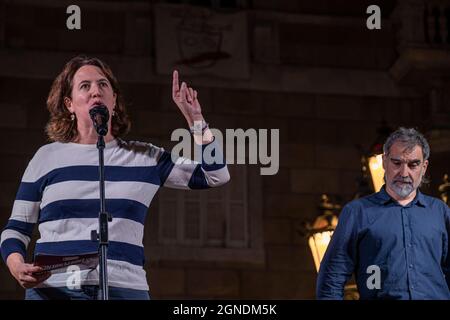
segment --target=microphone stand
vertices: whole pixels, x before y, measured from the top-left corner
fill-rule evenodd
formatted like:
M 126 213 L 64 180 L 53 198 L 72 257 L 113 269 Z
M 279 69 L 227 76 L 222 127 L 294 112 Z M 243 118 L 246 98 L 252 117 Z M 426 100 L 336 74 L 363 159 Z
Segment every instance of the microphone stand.
M 100 300 L 109 300 L 107 265 L 107 251 L 109 242 L 108 237 L 108 222 L 112 221 L 112 216 L 106 212 L 105 207 L 104 160 L 104 152 L 105 144 L 104 137 L 99 134 L 98 137 L 97 146 L 99 154 L 99 175 L 100 197 L 100 210 L 98 219 L 99 225 L 99 233 L 95 230 L 91 230 L 91 239 L 94 241 L 99 241 L 99 252 L 100 256 L 99 269 L 99 290 Z

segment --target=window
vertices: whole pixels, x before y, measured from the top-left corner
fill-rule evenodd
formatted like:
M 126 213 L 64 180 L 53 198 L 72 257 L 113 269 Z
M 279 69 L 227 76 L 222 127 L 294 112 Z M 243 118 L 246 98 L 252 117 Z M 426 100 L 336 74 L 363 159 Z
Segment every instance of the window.
M 162 188 L 157 196 L 157 206 L 150 209 L 150 215 L 157 215 L 149 219 L 151 228 L 157 235 L 149 236 L 150 240 L 146 243 L 146 247 L 150 247 L 151 259 L 219 261 L 230 261 L 256 263 L 260 264 L 264 262 L 262 231 L 262 201 L 259 171 L 248 166 L 240 165 L 229 165 L 231 180 L 227 185 L 206 190 L 190 191 Z

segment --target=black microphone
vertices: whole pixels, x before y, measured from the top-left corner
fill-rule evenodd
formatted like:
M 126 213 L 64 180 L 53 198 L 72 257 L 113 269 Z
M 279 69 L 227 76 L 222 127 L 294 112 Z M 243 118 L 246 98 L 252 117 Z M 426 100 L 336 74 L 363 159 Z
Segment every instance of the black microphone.
M 94 127 L 98 134 L 99 135 L 104 136 L 107 134 L 108 130 L 109 111 L 105 105 L 96 105 L 96 106 L 89 110 L 89 113 L 91 118 L 93 122 Z

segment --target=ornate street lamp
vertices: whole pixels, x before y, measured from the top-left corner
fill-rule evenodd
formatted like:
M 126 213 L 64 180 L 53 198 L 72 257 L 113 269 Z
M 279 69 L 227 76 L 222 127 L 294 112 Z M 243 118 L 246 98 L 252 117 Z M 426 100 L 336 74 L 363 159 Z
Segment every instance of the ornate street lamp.
M 448 174 L 444 174 L 443 180 L 443 184 L 440 185 L 438 189 L 441 194 L 441 199 L 448 205 L 450 205 L 449 193 L 450 191 L 450 183 Z
M 370 172 L 370 174 L 373 186 L 375 192 L 378 192 L 380 190 L 384 183 L 384 172 L 382 160 L 382 153 L 380 154 L 374 154 L 368 158 L 368 164 Z
M 313 223 L 308 222 L 303 224 L 300 233 L 308 238 L 308 242 L 314 261 L 317 273 L 319 271 L 320 265 L 329 244 L 334 231 L 336 228 L 338 221 L 338 216 L 337 212 L 341 209 L 341 205 L 332 203 L 327 195 L 323 194 L 321 197 L 321 201 L 319 208 L 321 212 L 319 216 L 315 219 Z M 344 300 L 358 300 L 359 296 L 356 285 L 353 279 L 344 287 Z
M 368 169 L 374 192 L 379 192 L 384 183 L 384 172 L 382 160 L 383 152 L 383 145 L 387 138 L 390 134 L 392 132 L 391 128 L 387 126 L 384 120 L 382 124 L 377 130 L 377 137 L 375 141 L 372 145 L 368 154 L 364 157 L 363 162 L 363 167 L 365 164 L 366 168 L 363 168 L 363 171 Z
M 323 257 L 330 241 L 333 233 L 337 225 L 338 220 L 337 215 L 333 210 L 339 210 L 341 206 L 331 203 L 329 198 L 327 195 L 323 194 L 321 198 L 321 203 L 319 207 L 321 214 L 315 219 L 313 223 L 306 223 L 306 232 L 308 237 L 308 241 L 314 261 L 317 272 L 318 271 Z

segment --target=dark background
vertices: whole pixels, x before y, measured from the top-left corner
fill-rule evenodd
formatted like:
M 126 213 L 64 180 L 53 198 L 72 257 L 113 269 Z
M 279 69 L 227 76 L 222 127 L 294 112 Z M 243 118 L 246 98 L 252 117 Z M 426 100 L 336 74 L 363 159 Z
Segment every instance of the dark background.
M 432 183 L 423 187 L 424 192 L 436 196 L 444 173 L 450 173 L 449 43 L 449 1 L 282 0 L 184 1 L 185 5 L 211 8 L 218 13 L 247 12 L 247 25 L 249 78 L 236 80 L 210 76 L 181 76 L 197 89 L 206 119 L 214 128 L 280 128 L 280 170 L 275 176 L 255 176 L 250 173 L 260 168 L 255 165 L 248 166 L 246 184 L 236 174 L 225 191 L 231 193 L 238 191 L 247 207 L 246 223 L 247 246 L 215 245 L 211 251 L 202 243 L 179 241 L 171 244 L 162 240 L 158 232 L 161 221 L 158 196 L 151 205 L 146 227 L 147 269 L 151 296 L 155 298 L 314 299 L 316 272 L 306 239 L 299 231 L 301 225 L 317 216 L 321 194 L 326 193 L 341 205 L 350 200 L 358 193 L 357 179 L 361 177 L 361 150 L 368 151 L 377 137 L 377 129 L 384 123 L 393 128 L 400 126 L 416 127 L 428 136 L 431 147 L 429 174 Z M 0 225 L 6 225 L 23 171 L 36 150 L 47 141 L 44 130 L 48 117 L 45 102 L 52 82 L 67 60 L 79 53 L 100 57 L 112 67 L 122 87 L 133 123 L 128 139 L 137 139 L 170 148 L 170 132 L 187 124 L 171 99 L 171 76 L 156 73 L 155 5 L 165 1 L 58 1 L 0 0 Z M 5 265 L 0 263 L 0 299 L 18 299 L 23 297 L 23 290 L 11 277 Z M 366 8 L 373 3 L 379 5 L 382 13 L 382 30 L 367 30 L 366 25 Z M 71 4 L 80 5 L 82 29 L 69 31 L 66 27 L 66 7 Z

